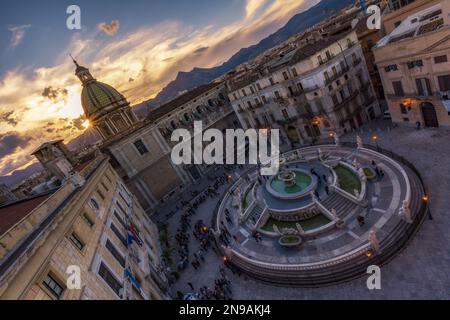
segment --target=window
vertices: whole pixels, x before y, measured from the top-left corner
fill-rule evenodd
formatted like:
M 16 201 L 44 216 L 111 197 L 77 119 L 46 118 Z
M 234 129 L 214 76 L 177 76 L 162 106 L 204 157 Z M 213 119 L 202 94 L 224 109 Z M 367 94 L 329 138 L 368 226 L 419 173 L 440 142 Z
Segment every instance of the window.
M 404 96 L 404 93 L 402 83 L 401 81 L 393 81 L 392 84 L 395 96 Z
M 434 60 L 435 64 L 442 63 L 444 63 L 448 61 L 447 59 L 447 55 L 440 55 L 442 56 L 438 56 L 434 57 Z
M 140 139 L 136 141 L 135 140 L 134 144 L 136 148 L 140 154 L 140 155 L 144 155 L 144 154 L 148 153 L 148 151 L 147 147 L 146 147 L 141 139 Z
M 326 70 L 323 74 L 326 81 L 327 80 L 328 82 L 329 78 L 329 75 L 327 71 Z
M 289 116 L 286 109 L 282 109 L 282 113 L 284 118 L 287 119 L 289 118 Z
M 438 80 L 440 91 L 450 91 L 450 75 L 445 75 L 441 76 L 438 76 Z
M 331 96 L 333 103 L 335 106 L 339 104 L 338 98 L 337 98 L 336 94 L 335 94 L 331 95 Z
M 127 246 L 127 240 L 123 235 L 113 223 L 111 223 L 111 229 L 118 238 L 122 243 L 126 248 Z
M 279 92 L 277 91 L 274 92 L 276 98 L 279 99 L 281 97 Z
M 123 226 L 126 230 L 127 226 L 124 220 L 117 211 L 114 210 L 114 213 L 113 213 L 116 218 L 122 226 Z
M 90 201 L 90 205 L 94 210 L 99 211 L 100 209 L 100 208 L 97 202 L 94 198 L 91 198 Z
M 245 89 L 242 89 L 242 94 L 245 96 L 247 96 L 246 91 Z
M 329 84 L 328 89 L 330 92 L 333 90 L 333 86 L 331 85 L 330 86 Z
M 85 245 L 80 239 L 73 231 L 69 236 L 69 238 L 74 245 L 81 251 L 84 247 Z
M 273 85 L 275 84 L 273 78 L 269 78 L 270 84 Z
M 288 80 L 289 78 L 287 72 L 283 71 L 283 74 L 282 72 L 284 80 Z
M 105 265 L 102 261 L 98 273 L 118 296 L 120 296 L 120 292 L 122 288 L 121 284 L 112 273 Z
M 238 99 L 235 93 L 233 93 L 233 96 L 236 101 Z
M 97 192 L 101 199 L 104 200 L 105 200 L 105 196 L 104 195 L 101 191 L 102 190 L 98 189 Z
M 331 59 L 332 57 L 332 53 L 331 55 L 330 51 L 326 50 L 328 51 L 325 52 L 327 59 Z
M 105 246 L 110 252 L 112 255 L 119 263 L 124 269 L 125 267 L 125 260 L 124 258 L 119 252 L 113 244 L 108 238 L 105 245 Z
M 106 178 L 111 185 L 112 181 L 108 174 L 105 174 L 105 175 Z
M 342 101 L 345 100 L 345 95 L 344 90 L 340 90 L 339 93 L 340 97 Z
M 247 104 L 249 108 L 252 108 L 252 104 L 251 101 L 247 101 Z
M 129 201 L 126 200 L 122 193 L 122 192 L 119 191 L 119 195 L 124 202 L 126 203 L 129 208 L 130 206 Z
M 427 96 L 431 95 L 431 89 L 430 80 L 427 78 L 420 78 L 415 80 L 416 82 L 417 89 L 420 96 Z
M 423 61 L 421 60 L 417 60 L 413 61 L 407 62 L 408 69 L 412 69 L 416 67 L 422 67 L 423 65 Z
M 253 95 L 255 92 L 253 87 L 250 87 L 250 90 Z
M 109 189 L 104 182 L 101 182 L 101 184 L 105 191 L 108 192 L 109 190 Z
M 255 101 L 255 105 L 258 106 L 260 104 L 258 99 L 255 98 L 254 101 Z
M 261 100 L 262 98 L 263 103 L 267 103 L 267 100 L 265 96 L 261 96 Z
M 402 103 L 400 105 L 400 109 L 402 114 L 407 114 L 407 110 L 405 105 Z
M 258 83 L 256 83 L 257 89 L 260 90 L 262 89 L 260 84 Z
M 396 71 L 398 70 L 398 66 L 395 64 L 391 64 L 393 65 L 389 65 L 385 67 L 385 71 L 388 72 Z
M 64 290 L 64 288 L 51 274 L 47 274 L 43 281 L 44 286 L 53 294 L 55 298 L 59 298 L 61 297 Z
M 298 75 L 296 68 L 293 68 L 292 71 L 293 76 L 295 77 L 299 76 Z
M 116 204 L 120 210 L 121 210 L 124 215 L 128 215 L 127 214 L 125 210 L 119 201 L 116 201 Z
M 291 96 L 294 95 L 294 92 L 291 86 L 288 86 L 288 89 Z
M 318 62 L 320 65 L 324 63 L 323 62 L 322 56 L 318 55 L 320 56 L 317 56 Z
M 334 65 L 332 68 L 333 76 L 335 76 L 336 77 L 338 73 L 337 74 L 337 69 Z
M 300 91 L 303 91 L 303 87 L 300 81 L 298 84 L 297 82 L 297 86 Z
M 94 223 L 87 214 L 88 213 L 84 213 L 82 216 L 83 221 L 90 227 L 92 228 L 94 225 Z

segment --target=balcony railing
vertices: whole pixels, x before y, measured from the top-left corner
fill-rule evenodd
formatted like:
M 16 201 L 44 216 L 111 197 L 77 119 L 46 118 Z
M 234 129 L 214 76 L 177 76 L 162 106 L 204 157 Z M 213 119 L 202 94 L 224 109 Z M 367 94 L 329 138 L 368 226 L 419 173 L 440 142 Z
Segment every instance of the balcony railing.
M 358 58 L 352 61 L 353 68 L 354 67 L 355 67 L 360 64 L 362 60 L 361 58 Z
M 347 72 L 349 71 L 349 67 L 345 66 L 347 67 L 345 67 L 335 74 L 334 74 L 326 79 L 325 81 L 325 85 L 328 85 L 342 76 Z
M 341 102 L 334 105 L 334 110 L 338 110 L 345 106 L 346 105 L 351 101 L 357 97 L 359 93 L 359 90 L 356 90 L 353 92 L 347 97 L 342 101 Z
M 412 93 L 402 93 L 404 94 L 396 93 L 389 93 L 387 94 L 387 98 L 393 99 L 404 98 L 423 99 L 441 99 L 442 95 L 438 92 L 422 93 L 418 93 L 414 92 Z
M 320 87 L 317 85 L 312 86 L 307 88 L 304 88 L 303 91 L 305 93 L 307 93 L 318 90 Z

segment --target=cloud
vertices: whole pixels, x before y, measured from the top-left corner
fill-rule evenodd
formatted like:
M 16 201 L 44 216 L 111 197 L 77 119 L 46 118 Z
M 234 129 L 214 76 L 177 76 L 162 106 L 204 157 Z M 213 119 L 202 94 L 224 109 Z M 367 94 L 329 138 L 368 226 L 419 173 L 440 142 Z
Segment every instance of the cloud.
M 18 119 L 15 117 L 13 117 L 14 111 L 10 111 L 8 112 L 0 113 L 0 123 L 3 122 L 4 122 L 14 127 L 17 126 L 18 122 Z
M 194 49 L 194 54 L 202 53 L 203 52 L 207 50 L 208 50 L 209 47 L 201 47 L 199 48 L 195 50 Z
M 111 36 L 115 35 L 118 31 L 120 26 L 120 24 L 118 20 L 112 20 L 110 24 L 108 24 L 104 22 L 99 24 L 98 27 L 98 28 L 106 34 L 110 36 Z
M 232 23 L 222 26 L 207 25 L 194 27 L 174 20 L 167 20 L 155 25 L 141 27 L 126 33 L 119 33 L 113 38 L 100 36 L 97 30 L 90 32 L 74 33 L 67 47 L 58 54 L 53 65 L 34 68 L 25 66 L 12 69 L 0 76 L 0 106 L 2 114 L 14 112 L 1 118 L 6 125 L 0 124 L 0 136 L 16 130 L 21 137 L 33 137 L 32 141 L 24 147 L 17 148 L 0 160 L 0 175 L 8 173 L 11 168 L 18 169 L 30 164 L 33 159 L 29 155 L 33 149 L 43 142 L 55 139 L 63 139 L 68 142 L 86 131 L 79 116 L 83 114 L 80 96 L 82 88 L 79 80 L 74 74 L 74 65 L 68 57 L 69 52 L 76 57 L 79 63 L 88 67 L 95 78 L 112 86 L 125 95 L 131 104 L 136 104 L 153 97 L 181 71 L 190 71 L 193 67 L 208 68 L 223 62 L 240 49 L 256 43 L 285 24 L 290 17 L 305 7 L 318 2 L 318 0 L 267 0 L 264 9 L 254 11 L 251 17 L 247 17 L 247 9 L 245 5 Z
M 258 10 L 259 10 L 267 4 L 267 0 L 247 0 L 246 7 L 246 17 L 247 19 L 253 17 Z
M 10 48 L 14 49 L 15 48 L 21 43 L 24 37 L 27 30 L 27 29 L 31 27 L 31 25 L 23 25 L 19 26 L 12 26 L 8 27 L 8 30 L 12 32 L 12 34 L 10 42 Z
M 63 98 L 67 96 L 68 92 L 68 90 L 64 88 L 55 88 L 55 89 L 51 86 L 47 87 L 46 87 L 42 93 L 42 96 L 47 98 L 51 100 L 56 100 L 59 98 Z
M 72 126 L 79 130 L 84 130 L 85 128 L 84 123 L 86 120 L 86 119 L 85 115 L 81 115 L 81 116 L 77 118 L 72 120 Z
M 31 139 L 31 137 L 28 137 L 22 136 L 17 132 L 9 132 L 5 134 L 0 136 L 0 159 L 14 152 L 19 148 L 23 148 L 27 146 Z

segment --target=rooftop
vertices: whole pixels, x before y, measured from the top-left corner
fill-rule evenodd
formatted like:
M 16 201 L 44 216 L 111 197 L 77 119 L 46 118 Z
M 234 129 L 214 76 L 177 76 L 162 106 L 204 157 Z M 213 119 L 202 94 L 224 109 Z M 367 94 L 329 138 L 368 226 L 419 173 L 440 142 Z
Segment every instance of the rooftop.
M 39 195 L 8 204 L 0 207 L 0 235 L 4 234 L 7 231 L 17 223 L 25 217 L 46 200 L 57 190 L 52 190 L 52 191 Z
M 441 29 L 445 25 L 441 4 L 439 3 L 409 16 L 401 22 L 401 24 L 388 35 L 381 39 L 376 46 L 377 48 L 385 46 L 389 44 L 412 38 L 431 32 Z
M 212 82 L 195 88 L 181 95 L 165 104 L 150 111 L 147 116 L 146 120 L 151 122 L 155 121 L 160 118 L 192 100 L 207 92 L 221 84 L 221 82 Z

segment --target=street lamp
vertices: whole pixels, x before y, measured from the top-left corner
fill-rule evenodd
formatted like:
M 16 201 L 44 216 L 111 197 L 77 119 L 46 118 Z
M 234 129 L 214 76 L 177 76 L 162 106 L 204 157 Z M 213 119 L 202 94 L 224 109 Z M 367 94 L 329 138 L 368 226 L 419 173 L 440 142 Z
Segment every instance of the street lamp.
M 378 137 L 375 133 L 372 137 L 372 139 L 375 143 L 377 148 L 378 153 L 379 152 Z
M 433 218 L 431 212 L 429 208 L 429 196 L 427 195 L 423 195 L 422 197 L 422 201 L 424 201 L 426 203 L 427 207 L 428 214 L 429 220 L 433 220 Z

